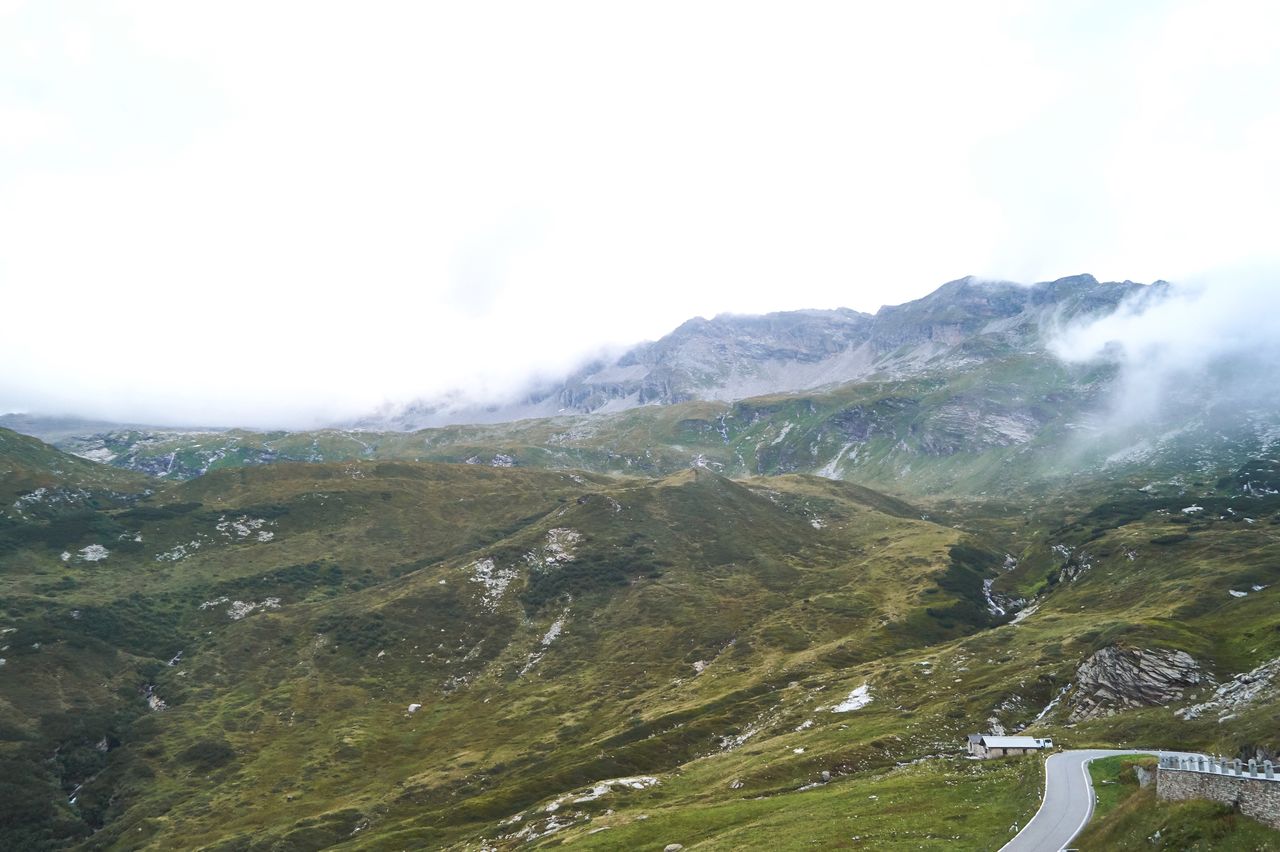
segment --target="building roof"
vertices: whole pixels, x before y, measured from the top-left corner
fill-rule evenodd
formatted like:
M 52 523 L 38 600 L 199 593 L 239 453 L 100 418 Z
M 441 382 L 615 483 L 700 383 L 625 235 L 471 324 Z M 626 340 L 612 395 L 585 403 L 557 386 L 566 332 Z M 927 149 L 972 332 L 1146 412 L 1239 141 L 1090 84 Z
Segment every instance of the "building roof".
M 1026 736 L 996 736 L 984 735 L 981 741 L 987 748 L 1044 748 L 1047 740 Z
M 978 743 L 982 741 L 984 735 L 975 733 L 968 735 L 968 743 Z

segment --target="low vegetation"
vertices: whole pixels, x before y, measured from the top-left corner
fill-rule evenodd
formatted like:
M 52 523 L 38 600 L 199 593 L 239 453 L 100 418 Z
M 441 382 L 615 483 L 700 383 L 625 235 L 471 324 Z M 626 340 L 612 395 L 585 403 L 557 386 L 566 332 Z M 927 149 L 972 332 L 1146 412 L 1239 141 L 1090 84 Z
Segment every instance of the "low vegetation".
M 1197 852 L 1262 852 L 1276 848 L 1278 832 L 1233 810 L 1229 805 L 1205 801 L 1169 802 L 1158 799 L 1155 792 L 1154 759 L 1131 756 L 1116 756 L 1092 762 L 1090 769 L 1098 802 L 1093 820 L 1073 844 L 1081 850 L 1149 849 L 1190 850 Z M 1146 788 L 1139 785 L 1135 765 L 1151 773 L 1152 781 Z
M 1246 494 L 1237 480 L 1261 481 L 1265 468 L 1233 468 L 1168 492 L 1100 478 L 1016 507 L 998 499 L 913 502 L 848 483 L 798 474 L 732 480 L 701 467 L 659 477 L 380 460 L 225 467 L 183 483 L 121 482 L 63 482 L 91 496 L 67 507 L 42 494 L 6 520 L 0 574 L 0 778 L 26 780 L 0 797 L 0 846 L 23 848 L 383 849 L 576 844 L 588 847 L 802 848 L 860 844 L 868 848 L 996 848 L 1038 805 L 1041 780 L 1036 760 L 965 761 L 964 735 L 996 726 L 1052 735 L 1064 746 L 1131 744 L 1213 749 L 1224 754 L 1279 747 L 1275 693 L 1237 708 L 1227 724 L 1213 711 L 1183 720 L 1173 711 L 1213 697 L 1209 681 L 1169 705 L 1122 707 L 1113 715 L 1073 721 L 1073 684 L 1079 663 L 1109 645 L 1185 649 L 1217 684 L 1280 655 L 1273 610 L 1280 585 L 1280 505 L 1264 486 Z M 1123 784 L 1113 812 L 1119 820 L 1142 799 Z M 1178 531 L 1189 538 L 1171 546 L 1151 541 Z M 44 464 L 69 472 L 48 447 Z

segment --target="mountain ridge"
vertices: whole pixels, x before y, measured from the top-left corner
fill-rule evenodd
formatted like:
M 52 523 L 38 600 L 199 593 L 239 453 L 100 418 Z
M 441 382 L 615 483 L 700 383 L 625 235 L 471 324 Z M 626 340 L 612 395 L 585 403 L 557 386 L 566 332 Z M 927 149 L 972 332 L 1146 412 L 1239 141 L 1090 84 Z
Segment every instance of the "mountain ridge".
M 657 341 L 636 344 L 612 361 L 596 360 L 574 371 L 563 380 L 530 393 L 514 404 L 487 406 L 451 406 L 447 403 L 417 402 L 392 415 L 361 418 L 348 425 L 361 429 L 409 431 L 436 426 L 495 423 L 563 414 L 614 413 L 639 406 L 700 400 L 730 402 L 771 393 L 811 390 L 879 376 L 901 378 L 920 374 L 927 364 L 973 336 L 987 334 L 1005 345 L 1042 345 L 1055 324 L 1116 309 L 1122 301 L 1166 283 L 1099 282 L 1092 275 L 1082 274 L 1029 285 L 967 277 L 948 282 L 924 297 L 869 314 L 846 308 L 793 310 L 756 315 L 721 313 L 710 319 L 694 316 Z
M 968 276 L 945 283 L 924 297 L 897 305 L 884 305 L 873 314 L 845 308 L 788 310 L 761 314 L 719 313 L 710 319 L 693 316 L 659 339 L 633 345 L 614 358 L 592 360 L 560 379 L 501 403 L 475 404 L 465 390 L 322 427 L 339 430 L 408 432 L 445 426 L 484 425 L 575 414 L 613 414 L 639 407 L 699 401 L 728 402 L 772 394 L 830 389 L 852 381 L 905 379 L 1014 351 L 1041 350 L 1064 324 L 1115 310 L 1125 300 L 1160 291 L 1167 283 L 1101 282 L 1087 273 L 1027 285 Z M 74 417 L 0 414 L 0 425 L 56 443 L 84 435 L 126 431 L 183 434 L 232 431 L 228 429 L 116 423 Z

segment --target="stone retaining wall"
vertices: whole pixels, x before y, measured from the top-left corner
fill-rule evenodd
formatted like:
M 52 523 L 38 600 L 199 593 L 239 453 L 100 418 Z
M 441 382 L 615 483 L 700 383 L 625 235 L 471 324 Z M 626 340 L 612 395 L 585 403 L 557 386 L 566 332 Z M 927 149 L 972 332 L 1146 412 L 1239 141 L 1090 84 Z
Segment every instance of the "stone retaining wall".
M 1242 774 L 1223 774 L 1195 769 L 1175 769 L 1161 764 L 1157 773 L 1157 794 L 1161 799 L 1170 800 L 1202 799 L 1216 801 L 1235 806 L 1244 814 L 1272 827 L 1280 830 L 1280 780 L 1266 778 L 1260 772 L 1257 778 Z

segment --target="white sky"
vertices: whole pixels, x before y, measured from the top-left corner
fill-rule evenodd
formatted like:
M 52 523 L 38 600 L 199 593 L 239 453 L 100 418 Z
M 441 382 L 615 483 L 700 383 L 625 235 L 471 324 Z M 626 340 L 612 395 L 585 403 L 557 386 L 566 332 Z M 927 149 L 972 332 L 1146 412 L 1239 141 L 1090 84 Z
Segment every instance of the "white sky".
M 844 306 L 868 310 L 914 298 L 967 273 L 1032 282 L 1087 271 L 1103 279 L 1176 279 L 1275 256 L 1280 198 L 1280 5 L 1270 2 L 564 3 L 0 2 L 0 408 L 168 422 L 301 426 L 459 387 L 479 397 L 511 390 L 536 372 L 551 376 L 598 349 L 660 336 L 691 315 Z

